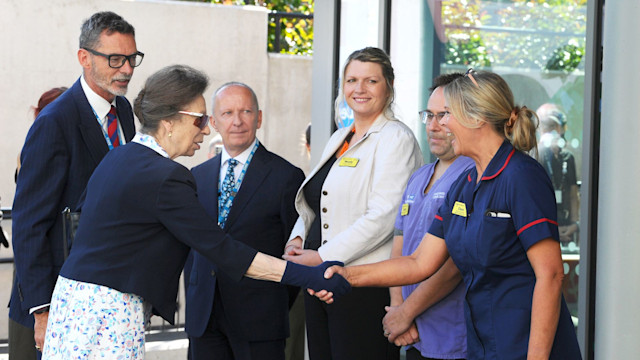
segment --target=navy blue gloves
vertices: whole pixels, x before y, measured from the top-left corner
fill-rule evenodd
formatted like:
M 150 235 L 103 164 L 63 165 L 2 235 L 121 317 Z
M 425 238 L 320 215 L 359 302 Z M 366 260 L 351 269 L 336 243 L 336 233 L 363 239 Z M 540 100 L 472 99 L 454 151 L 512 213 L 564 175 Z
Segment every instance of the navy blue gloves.
M 298 286 L 305 289 L 309 288 L 315 291 L 326 290 L 332 292 L 334 299 L 346 294 L 351 290 L 351 286 L 346 279 L 336 273 L 329 279 L 324 279 L 324 273 L 327 268 L 336 265 L 343 266 L 344 264 L 338 261 L 326 261 L 319 265 L 314 267 L 305 266 L 288 261 L 281 282 L 283 284 Z

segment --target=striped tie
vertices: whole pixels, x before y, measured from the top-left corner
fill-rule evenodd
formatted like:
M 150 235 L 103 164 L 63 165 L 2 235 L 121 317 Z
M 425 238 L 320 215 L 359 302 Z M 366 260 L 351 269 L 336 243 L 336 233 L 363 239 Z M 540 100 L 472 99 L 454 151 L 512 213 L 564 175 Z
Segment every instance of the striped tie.
M 115 147 L 119 146 L 118 128 L 118 124 L 116 110 L 115 106 L 112 105 L 110 110 L 107 116 L 107 128 L 108 136 L 114 148 Z

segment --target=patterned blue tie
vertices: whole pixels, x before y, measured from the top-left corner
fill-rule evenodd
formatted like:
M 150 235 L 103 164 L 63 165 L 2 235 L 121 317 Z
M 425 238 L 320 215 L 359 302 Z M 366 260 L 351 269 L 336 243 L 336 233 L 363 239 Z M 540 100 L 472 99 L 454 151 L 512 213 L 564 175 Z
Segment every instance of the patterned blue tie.
M 228 166 L 225 177 L 222 183 L 221 189 L 221 193 L 219 203 L 219 213 L 224 208 L 228 200 L 232 193 L 235 186 L 235 178 L 234 169 L 238 162 L 238 161 L 232 158 L 228 160 Z M 223 228 L 226 221 L 226 216 L 221 224 Z M 231 206 L 229 204 L 229 209 Z

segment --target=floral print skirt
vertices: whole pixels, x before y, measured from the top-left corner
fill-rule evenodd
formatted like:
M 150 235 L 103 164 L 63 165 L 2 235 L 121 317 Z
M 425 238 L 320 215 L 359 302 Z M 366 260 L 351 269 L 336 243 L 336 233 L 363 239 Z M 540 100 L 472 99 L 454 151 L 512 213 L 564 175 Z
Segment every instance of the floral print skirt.
M 144 359 L 145 333 L 145 326 L 150 316 L 150 309 L 140 296 L 120 292 L 104 286 L 72 280 L 59 276 L 52 297 L 42 359 L 116 359 L 121 360 Z

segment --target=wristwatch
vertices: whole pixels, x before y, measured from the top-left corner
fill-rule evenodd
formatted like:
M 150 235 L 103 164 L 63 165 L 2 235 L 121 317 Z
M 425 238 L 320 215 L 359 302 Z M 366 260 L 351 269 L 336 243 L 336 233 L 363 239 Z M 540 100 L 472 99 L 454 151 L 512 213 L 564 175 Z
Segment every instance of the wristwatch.
M 33 314 L 41 314 L 47 312 L 49 312 L 50 307 L 49 306 L 45 306 L 45 307 L 38 309 L 33 312 Z

